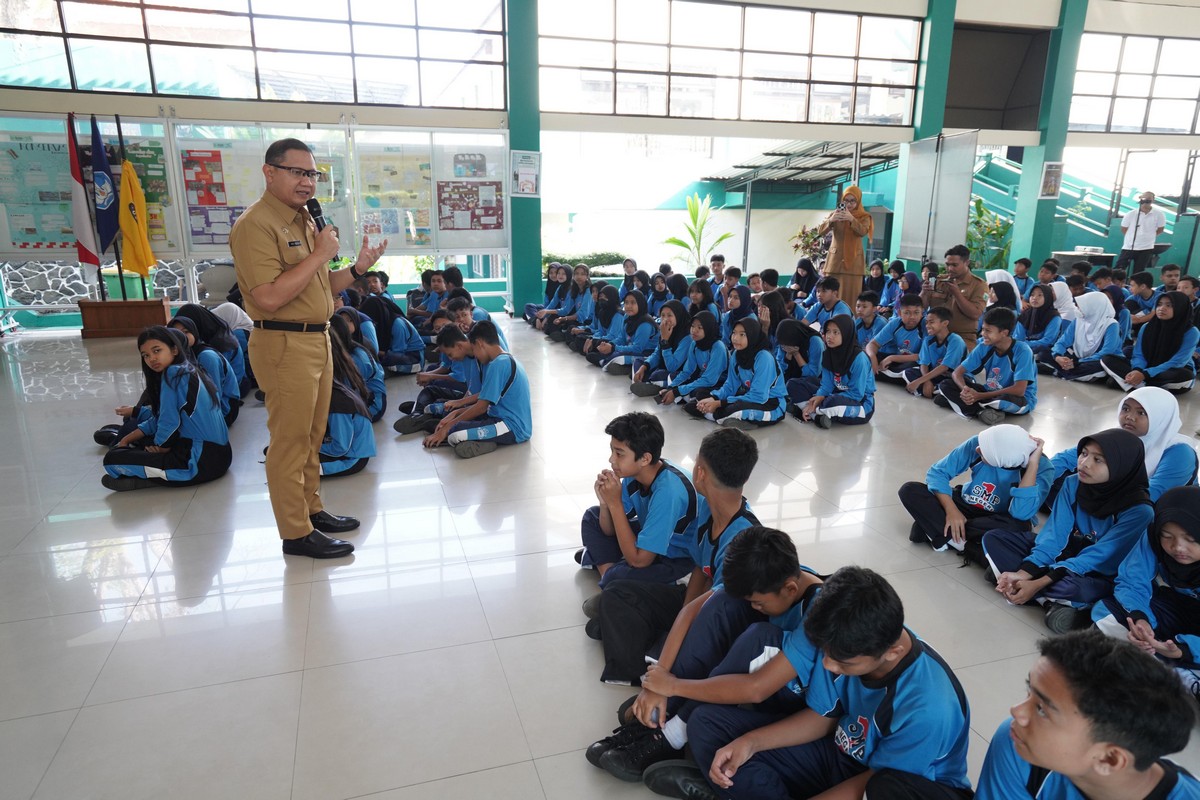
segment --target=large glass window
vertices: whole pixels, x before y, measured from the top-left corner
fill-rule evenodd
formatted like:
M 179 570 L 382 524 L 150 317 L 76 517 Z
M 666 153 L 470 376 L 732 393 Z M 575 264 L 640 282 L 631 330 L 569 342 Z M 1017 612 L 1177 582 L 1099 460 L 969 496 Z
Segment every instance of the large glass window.
M 227 0 L 8 0 L 0 5 L 0 86 L 9 86 L 273 100 L 485 109 L 505 109 L 505 24 L 502 0 Z
M 901 125 L 911 124 L 921 26 L 915 19 L 692 0 L 590 0 L 586 4 L 542 2 L 539 10 L 542 111 L 698 118 Z
M 1200 40 L 1100 34 L 1083 34 L 1077 67 L 1069 123 L 1071 130 L 1087 131 L 1187 134 L 1200 132 L 1200 62 L 1195 57 Z

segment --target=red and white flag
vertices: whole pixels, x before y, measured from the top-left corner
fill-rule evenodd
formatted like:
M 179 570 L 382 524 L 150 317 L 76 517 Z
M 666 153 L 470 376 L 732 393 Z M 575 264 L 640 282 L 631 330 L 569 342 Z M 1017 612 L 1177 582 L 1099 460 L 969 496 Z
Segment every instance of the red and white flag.
M 78 152 L 78 145 L 76 137 L 74 114 L 68 114 L 68 142 L 72 183 L 72 225 L 76 240 L 77 253 L 80 264 L 89 264 L 99 267 L 95 236 L 83 181 Z

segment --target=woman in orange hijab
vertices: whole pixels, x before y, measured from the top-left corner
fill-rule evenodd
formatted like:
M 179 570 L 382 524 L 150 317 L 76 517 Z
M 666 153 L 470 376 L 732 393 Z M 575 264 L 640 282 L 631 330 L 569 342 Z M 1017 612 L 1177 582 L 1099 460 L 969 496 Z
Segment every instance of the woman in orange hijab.
M 871 238 L 873 234 L 873 218 L 862 206 L 862 191 L 856 186 L 850 185 L 842 196 L 841 207 L 830 214 L 820 225 L 819 232 L 823 235 L 832 231 L 832 241 L 823 272 L 838 279 L 841 286 L 840 297 L 852 310 L 861 291 L 866 271 L 863 237 Z

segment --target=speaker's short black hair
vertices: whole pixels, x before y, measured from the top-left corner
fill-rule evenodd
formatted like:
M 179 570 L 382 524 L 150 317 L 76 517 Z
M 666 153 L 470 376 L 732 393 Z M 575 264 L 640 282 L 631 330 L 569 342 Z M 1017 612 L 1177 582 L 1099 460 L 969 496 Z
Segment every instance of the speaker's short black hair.
M 779 530 L 761 526 L 752 526 L 738 533 L 727 546 L 722 564 L 722 577 L 726 593 L 733 597 L 744 599 L 756 594 L 770 594 L 779 592 L 789 578 L 795 577 L 801 572 L 796 547 L 790 536 Z
M 758 450 L 756 440 L 744 432 L 733 428 L 718 428 L 705 436 L 702 440 L 698 455 L 704 461 L 709 473 L 722 487 L 739 490 L 746 484 L 758 460 Z
M 304 142 L 295 138 L 285 138 L 272 142 L 268 147 L 264 158 L 264 162 L 278 167 L 285 157 L 287 152 L 295 150 L 302 151 L 310 155 L 312 154 L 311 148 Z
M 665 443 L 665 435 L 661 424 L 655 415 L 644 412 L 631 412 L 617 417 L 610 421 L 604 430 L 606 434 L 626 444 L 632 451 L 636 460 L 646 453 L 650 454 L 652 463 L 658 463 Z

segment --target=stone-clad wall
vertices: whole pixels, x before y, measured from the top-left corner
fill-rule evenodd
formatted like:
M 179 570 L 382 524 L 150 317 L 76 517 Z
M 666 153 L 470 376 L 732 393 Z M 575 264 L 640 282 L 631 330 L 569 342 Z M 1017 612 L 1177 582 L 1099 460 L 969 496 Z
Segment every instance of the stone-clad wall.
M 51 306 L 76 303 L 79 299 L 100 299 L 94 268 L 88 267 L 86 274 L 78 263 L 62 261 L 0 261 L 0 278 L 9 305 L 39 306 Z M 173 302 L 193 302 L 195 298 L 190 297 L 186 274 L 189 269 L 195 271 L 198 283 L 203 272 L 215 263 L 230 263 L 222 260 L 212 261 L 179 260 L 175 261 L 160 261 L 153 278 L 152 297 L 164 297 Z M 104 268 L 115 267 L 115 263 L 108 263 Z M 212 299 L 219 302 L 224 297 Z

